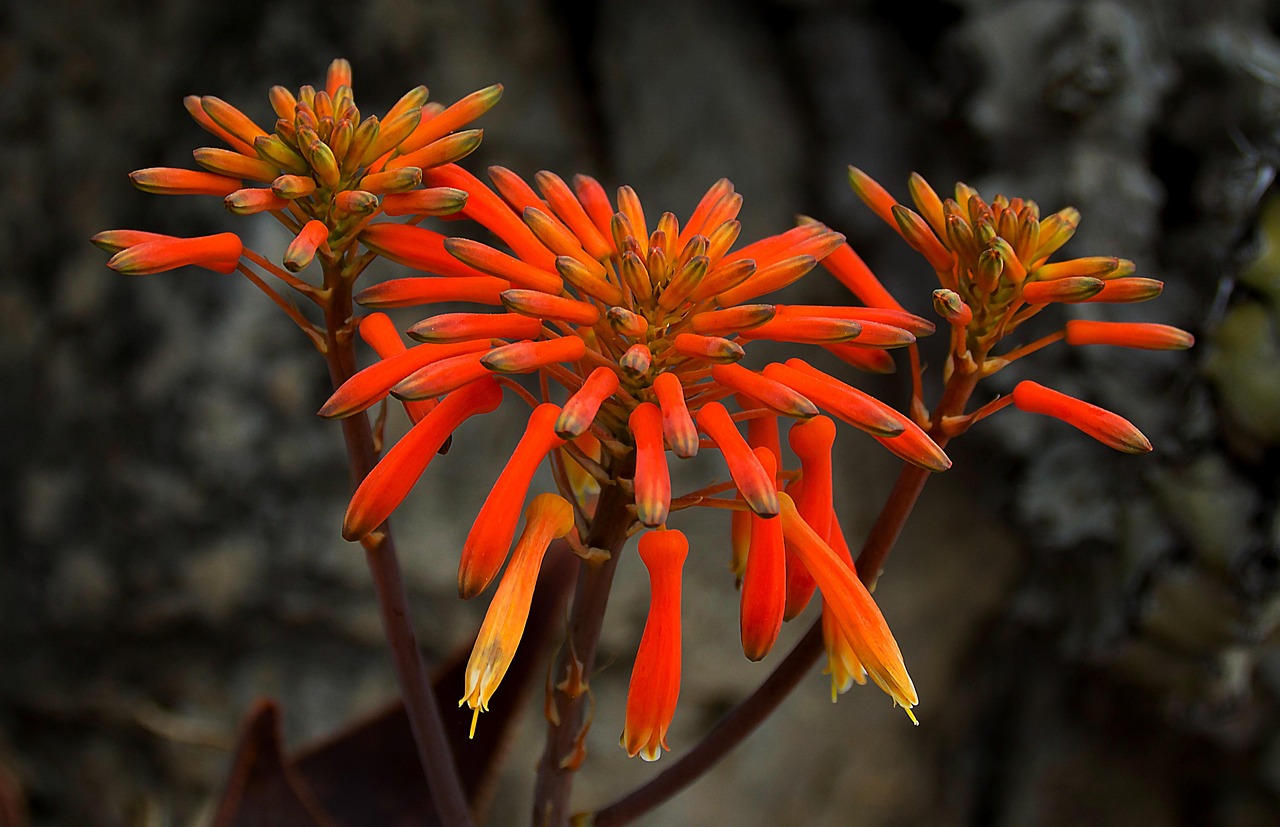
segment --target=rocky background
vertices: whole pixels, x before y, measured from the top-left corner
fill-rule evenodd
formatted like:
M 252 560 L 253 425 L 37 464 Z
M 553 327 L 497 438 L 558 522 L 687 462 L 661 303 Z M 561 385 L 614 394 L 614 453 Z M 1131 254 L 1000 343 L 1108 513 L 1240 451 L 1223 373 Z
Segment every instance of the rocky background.
M 802 211 L 840 228 L 912 310 L 928 312 L 928 269 L 847 190 L 844 167 L 855 162 L 903 198 L 908 173 L 1036 199 L 1047 212 L 1071 203 L 1086 217 L 1068 253 L 1126 255 L 1167 285 L 1161 301 L 1106 311 L 1107 317 L 1176 322 L 1200 338 L 1189 355 L 1046 350 L 1023 373 L 1130 416 L 1158 446 L 1151 457 L 1116 456 L 1065 426 L 1007 411 L 952 446 L 957 468 L 932 482 L 877 591 L 924 701 L 917 730 L 875 690 L 855 690 L 831 707 L 825 678 L 816 673 L 743 749 L 644 824 L 985 825 L 1271 825 L 1280 820 L 1280 621 L 1276 447 L 1280 440 L 1280 205 L 1272 186 L 1280 150 L 1280 6 L 1260 1 L 798 0 L 616 2 L 379 0 L 358 4 L 55 1 L 0 9 L 0 144 L 4 151 L 0 363 L 0 783 L 38 825 L 198 824 L 222 782 L 238 720 L 256 696 L 281 700 L 290 744 L 304 744 L 395 696 L 362 554 L 337 537 L 347 484 L 337 429 L 312 414 L 327 395 L 323 368 L 306 343 L 248 283 L 191 271 L 132 281 L 112 274 L 86 239 L 101 228 L 132 227 L 188 235 L 244 227 L 210 199 L 163 199 L 134 192 L 124 173 L 151 165 L 190 166 L 189 149 L 211 142 L 182 112 L 183 94 L 216 94 L 266 119 L 268 86 L 320 83 L 331 57 L 351 58 L 361 108 L 380 111 L 418 82 L 445 103 L 497 80 L 507 87 L 469 169 L 500 163 L 527 175 L 544 168 L 634 185 L 650 208 L 687 214 L 705 187 L 727 175 L 745 196 L 745 237 L 778 231 Z M 469 429 L 421 486 L 398 526 L 422 638 L 436 660 L 460 644 L 483 610 L 453 596 L 456 549 L 511 443 L 512 422 L 495 415 Z M 740 657 L 724 524 L 698 527 L 688 571 L 685 686 L 671 741 L 678 754 L 766 673 Z M 600 806 L 654 772 L 617 749 L 628 670 L 642 621 L 646 581 L 629 558 L 607 620 L 595 726 L 576 801 Z M 853 433 L 844 436 L 841 520 L 855 537 L 870 524 L 896 471 L 893 459 Z M 531 708 L 490 815 L 490 824 L 524 823 L 541 728 Z M 841 299 L 837 283 L 815 274 L 805 298 Z M 869 386 L 893 401 L 906 399 L 902 375 Z M 283 248 L 266 226 L 247 237 L 260 250 Z

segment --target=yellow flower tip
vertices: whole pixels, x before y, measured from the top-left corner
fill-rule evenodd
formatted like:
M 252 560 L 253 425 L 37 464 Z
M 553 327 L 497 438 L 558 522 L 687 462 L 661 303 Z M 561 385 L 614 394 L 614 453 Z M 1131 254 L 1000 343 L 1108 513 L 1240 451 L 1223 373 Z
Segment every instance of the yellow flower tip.
M 315 191 L 316 185 L 313 177 L 289 174 L 277 176 L 271 183 L 271 189 L 278 196 L 287 200 L 293 200 L 310 195 Z
M 857 658 L 873 681 L 885 691 L 900 706 L 909 709 L 918 703 L 916 691 L 907 672 L 899 649 L 881 613 L 865 587 L 854 574 L 853 570 L 802 518 L 793 499 L 784 492 L 778 495 L 784 535 L 790 548 L 814 579 L 835 619 Z
M 219 148 L 204 147 L 193 150 L 193 158 L 201 166 L 212 173 L 232 179 L 241 179 L 246 178 L 257 181 L 270 182 L 279 176 L 280 172 L 277 166 L 255 157 L 249 157 L 233 151 Z
M 881 185 L 860 169 L 851 165 L 848 168 L 848 179 L 851 187 L 857 196 L 878 216 L 892 227 L 896 227 L 896 221 L 893 215 L 893 207 L 897 205 L 896 201 Z
M 584 252 L 574 255 L 558 254 L 555 263 L 556 269 L 562 278 L 582 294 L 597 299 L 609 307 L 624 304 L 623 293 L 620 287 L 606 279 L 604 269 Z M 587 259 L 596 266 L 594 268 L 582 260 Z M 533 207 L 525 212 L 535 211 Z
M 1106 278 L 1114 276 L 1120 265 L 1120 259 L 1113 257 L 1086 257 L 1043 265 L 1031 271 L 1031 275 L 1038 280 L 1044 281 L 1067 277 L 1081 277 Z
M 313 172 L 307 160 L 292 146 L 286 143 L 277 135 L 256 137 L 252 149 L 254 155 L 290 174 L 311 177 Z
M 204 96 L 198 99 L 200 106 L 212 121 L 227 133 L 246 145 L 252 146 L 256 138 L 267 135 L 267 133 L 238 109 L 225 101 L 213 96 Z
M 191 238 L 161 237 L 153 240 L 141 241 L 142 235 L 122 235 L 132 231 L 116 231 L 104 243 L 119 243 L 126 240 L 139 242 L 117 251 L 107 263 L 108 267 L 124 275 L 147 275 L 166 271 L 189 265 L 194 265 L 223 274 L 231 273 L 236 269 L 243 250 L 242 242 L 234 233 L 227 233 Z
M 442 137 L 420 148 L 406 154 L 397 156 L 388 161 L 386 166 L 388 170 L 410 167 L 427 169 L 457 162 L 474 152 L 483 141 L 483 129 L 472 129 L 458 132 Z
M 926 222 L 919 215 L 907 208 L 897 204 L 891 208 L 896 228 L 911 247 L 926 257 L 932 267 L 939 272 L 950 272 L 955 263 L 955 254 L 940 241 Z
M 1194 337 L 1191 333 L 1168 325 L 1149 323 L 1112 322 L 1083 320 L 1071 320 L 1065 324 L 1065 341 L 1072 346 L 1093 345 L 1110 345 L 1152 350 L 1186 350 L 1194 345 Z
M 1020 410 L 1054 417 L 1071 425 L 1111 448 L 1128 453 L 1145 453 L 1153 450 L 1151 443 L 1132 423 L 1116 414 L 1044 386 L 1029 380 L 1023 380 L 1013 390 L 1013 404 Z

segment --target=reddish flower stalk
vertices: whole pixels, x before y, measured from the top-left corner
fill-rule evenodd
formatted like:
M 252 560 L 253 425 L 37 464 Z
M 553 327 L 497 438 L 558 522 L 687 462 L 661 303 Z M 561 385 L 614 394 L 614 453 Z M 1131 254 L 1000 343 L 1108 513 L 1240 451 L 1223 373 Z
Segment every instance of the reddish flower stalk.
M 434 145 L 438 152 L 413 155 L 415 165 L 453 161 L 474 147 L 479 133 L 465 137 L 449 135 L 495 103 L 502 87 L 483 90 L 431 119 L 426 130 L 426 90 L 422 86 L 405 95 L 383 119 L 362 116 L 354 102 L 347 61 L 333 62 L 323 91 L 306 85 L 294 93 L 276 86 L 269 97 L 278 119 L 270 133 L 232 105 L 213 96 L 189 96 L 183 103 L 198 124 L 230 148 L 198 148 L 193 157 L 209 171 L 145 169 L 132 176 L 137 187 L 152 193 L 218 195 L 232 214 L 269 213 L 296 235 L 280 260 L 283 267 L 242 246 L 238 237 L 229 233 L 198 239 L 175 239 L 130 231 L 111 231 L 94 237 L 99 246 L 117 252 L 110 265 L 128 274 L 155 273 L 193 263 L 221 273 L 240 272 L 287 313 L 324 355 L 335 390 L 357 374 L 354 347 L 357 319 L 352 312 L 352 285 L 375 256 L 379 239 L 394 255 L 403 230 L 377 230 L 382 198 L 404 195 L 389 212 L 420 206 L 424 213 L 441 214 L 461 208 L 464 200 L 458 190 L 410 196 L 422 181 L 422 167 L 408 165 L 408 155 Z M 365 533 L 362 540 L 418 752 L 440 820 L 449 826 L 470 824 L 468 809 L 443 730 L 438 708 L 409 618 L 406 596 L 391 536 L 386 529 Z M 366 373 L 325 411 L 348 416 L 341 421 L 355 487 L 373 468 L 378 457 L 368 418 L 349 415 L 366 406 L 360 398 L 374 383 Z M 264 280 L 252 266 L 295 291 L 318 309 L 323 319 L 312 321 Z M 383 500 L 415 473 L 403 470 L 384 476 L 395 483 L 371 484 L 371 501 Z M 400 354 L 389 348 L 380 374 L 384 375 L 427 354 L 416 349 Z M 434 402 L 414 408 L 434 443 L 450 410 L 433 419 L 426 411 Z M 364 521 L 380 522 L 377 511 L 388 510 L 385 503 L 367 514 L 357 504 L 355 533 L 364 533 Z M 318 259 L 321 272 L 319 287 L 295 275 Z M 443 253 L 429 260 L 437 265 L 453 262 L 461 275 L 484 276 Z M 400 460 L 412 452 L 417 435 L 396 458 L 409 466 L 427 464 L 422 457 Z M 369 253 L 359 251 L 359 234 L 370 228 Z M 270 186 L 242 188 L 242 178 Z M 372 329 L 370 335 L 389 345 L 389 340 Z M 476 396 L 478 387 L 458 399 Z

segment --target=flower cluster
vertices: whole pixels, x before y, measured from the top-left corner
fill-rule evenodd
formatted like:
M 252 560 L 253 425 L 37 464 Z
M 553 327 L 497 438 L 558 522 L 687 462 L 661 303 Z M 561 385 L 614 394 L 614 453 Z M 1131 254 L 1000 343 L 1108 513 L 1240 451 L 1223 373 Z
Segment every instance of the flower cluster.
M 873 436 L 894 453 L 929 470 L 943 470 L 950 461 L 911 418 L 796 358 L 752 369 L 741 364 L 752 341 L 765 340 L 873 351 L 910 344 L 933 325 L 900 309 L 763 304 L 764 296 L 797 281 L 843 242 L 843 237 L 814 222 L 737 248 L 742 197 L 723 179 L 710 188 L 683 226 L 670 211 L 651 222 L 633 189 L 621 187 L 614 203 L 596 180 L 578 175 L 571 186 L 549 171 L 535 176 L 536 189 L 508 169 L 490 170 L 496 192 L 458 167 L 446 164 L 427 176 L 470 193 L 463 213 L 491 230 L 511 251 L 409 225 L 380 225 L 365 230 L 361 241 L 384 256 L 439 276 L 394 280 L 370 287 L 355 298 L 374 309 L 462 300 L 494 310 L 431 315 L 407 331 L 418 343 L 367 368 L 340 387 L 320 411 L 324 416 L 348 417 L 392 394 L 414 404 L 440 404 L 409 431 L 357 489 L 346 515 L 344 534 L 352 540 L 377 529 L 403 499 L 449 434 L 467 417 L 497 407 L 501 385 L 524 397 L 533 409 L 523 435 L 484 503 L 462 550 L 458 583 L 462 597 L 478 596 L 498 575 L 512 546 L 519 511 L 537 467 L 550 456 L 566 505 L 532 508 L 469 664 L 464 702 L 484 710 L 513 654 L 528 598 L 526 588 L 537 569 L 524 559 L 543 553 L 552 536 L 565 535 L 590 560 L 602 534 L 595 505 L 607 490 L 625 498 L 627 511 L 614 531 L 622 537 L 644 528 L 639 554 L 652 579 L 652 604 L 634 671 L 623 742 L 629 753 L 656 759 L 674 708 L 679 682 L 679 569 L 687 549 L 682 532 L 666 527 L 671 513 L 693 506 L 737 508 L 734 532 L 742 584 L 742 638 L 745 654 L 756 660 L 767 654 L 785 617 L 797 615 L 819 587 L 839 653 L 841 689 L 866 672 L 908 711 L 917 698 L 884 620 L 857 576 L 833 515 L 830 454 L 835 427 L 821 409 Z M 705 445 L 719 454 L 731 483 L 677 496 L 672 492 L 668 455 L 689 460 Z M 790 421 L 789 440 L 800 461 L 799 473 L 782 471 L 779 420 Z M 535 398 L 510 375 L 539 373 L 541 398 Z M 572 529 L 562 523 L 570 504 L 577 515 Z M 443 263 L 428 252 L 441 249 L 454 258 Z M 738 413 L 722 404 L 733 396 Z
M 1021 381 L 1010 395 L 967 414 L 962 409 L 975 382 L 1044 347 L 1060 341 L 1076 346 L 1101 344 L 1156 350 L 1176 350 L 1190 348 L 1195 340 L 1188 332 L 1162 324 L 1071 320 L 1059 330 L 1033 342 L 995 353 L 998 344 L 1051 304 L 1142 302 L 1159 296 L 1164 285 L 1158 280 L 1135 277 L 1133 261 L 1111 257 L 1085 257 L 1062 261 L 1048 260 L 1073 236 L 1081 217 L 1075 208 L 1066 208 L 1042 219 L 1035 201 L 998 196 L 989 204 L 968 185 L 957 183 L 955 197 L 942 200 L 921 176 L 913 173 L 908 186 L 916 211 L 902 205 L 860 169 L 850 167 L 850 182 L 859 197 L 932 265 L 942 286 L 933 293 L 935 310 L 950 326 L 950 350 L 943 377 L 962 391 L 952 395 L 956 404 L 940 412 L 939 431 L 944 438 L 956 435 L 980 419 L 1011 403 L 1020 410 L 1059 418 L 1110 447 L 1130 454 L 1151 451 L 1151 444 L 1134 425 L 1118 415 L 1029 380 Z M 827 259 L 827 264 L 863 301 L 874 306 L 898 307 L 848 248 Z M 932 426 L 917 393 L 913 412 L 926 429 Z
M 372 258 L 355 256 L 357 236 L 378 216 L 436 216 L 457 213 L 466 201 L 466 192 L 446 186 L 423 188 L 424 170 L 464 158 L 480 144 L 482 130 L 461 128 L 490 109 L 502 95 L 500 84 L 479 90 L 449 107 L 427 102 L 428 90 L 422 85 L 405 94 L 383 117 L 362 115 L 353 98 L 350 63 L 335 59 L 328 71 L 324 90 L 303 85 L 296 94 L 278 85 L 270 90 L 270 104 L 278 118 L 270 134 L 235 106 L 215 96 L 188 96 L 183 103 L 194 120 L 227 146 L 194 149 L 194 161 L 204 169 L 146 168 L 129 175 L 136 187 L 152 194 L 221 196 L 228 211 L 238 215 L 269 213 L 296 234 L 283 256 L 284 273 L 244 246 L 232 232 L 197 238 L 181 238 L 130 230 L 105 231 L 93 237 L 96 245 L 114 254 L 107 266 L 126 275 L 145 275 L 194 264 L 224 274 L 239 269 L 256 279 L 240 262 L 243 255 L 313 300 L 319 299 L 306 283 L 288 276 L 305 268 L 320 253 L 333 261 L 350 253 L 341 273 L 353 281 Z M 243 187 L 246 180 L 260 185 Z
M 741 649 L 753 661 L 769 655 L 783 622 L 802 612 L 819 591 L 832 698 L 868 676 L 911 716 L 918 697 L 893 636 L 867 589 L 915 499 L 901 498 L 880 541 L 869 537 L 857 571 L 834 508 L 832 453 L 838 419 L 867 434 L 904 461 L 919 479 L 951 465 L 941 446 L 975 422 L 1008 405 L 1060 418 L 1121 451 L 1151 450 L 1143 434 L 1119 416 L 1030 381 L 970 413 L 965 408 L 978 380 L 1053 342 L 1169 349 L 1190 347 L 1191 335 L 1170 326 L 1075 320 L 1041 340 L 997 352 L 1002 341 L 1051 303 L 1142 301 L 1160 293 L 1160 282 L 1136 277 L 1128 260 L 1098 257 L 1049 262 L 1074 231 L 1080 215 L 1070 208 L 1043 219 L 1033 202 L 999 197 L 989 204 L 962 183 L 945 202 L 918 175 L 911 178 L 912 211 L 855 168 L 850 171 L 855 192 L 933 266 L 940 281 L 933 304 L 951 331 L 943 397 L 932 415 L 924 407 L 916 338 L 934 331 L 933 324 L 904 310 L 838 234 L 815 220 L 739 247 L 741 196 L 726 179 L 714 184 L 683 223 L 671 211 L 652 218 L 630 186 L 611 197 L 595 178 L 539 172 L 531 184 L 502 166 L 489 169 L 492 188 L 455 163 L 476 149 L 482 132 L 463 128 L 495 104 L 503 87 L 481 89 L 447 108 L 428 101 L 425 87 L 413 88 L 381 118 L 360 114 L 346 60 L 332 63 L 323 90 L 272 88 L 273 132 L 219 98 L 191 96 L 184 102 L 193 119 L 227 146 L 194 150 L 198 170 L 150 168 L 131 175 L 146 193 L 218 195 L 233 214 L 270 214 L 294 234 L 278 266 L 227 232 L 193 239 L 116 229 L 93 237 L 119 273 L 141 275 L 194 264 L 220 273 L 240 272 L 279 305 L 325 354 L 336 389 L 319 412 L 334 419 L 359 415 L 393 395 L 401 400 L 413 426 L 380 457 L 367 421 L 344 429 L 359 482 L 343 520 L 342 535 L 376 550 L 386 538 L 384 524 L 465 420 L 499 409 L 508 391 L 530 408 L 522 435 L 476 516 L 459 557 L 458 593 L 471 599 L 499 580 L 467 666 L 463 698 L 475 726 L 507 671 L 522 636 L 540 566 L 552 543 L 561 539 L 582 558 L 583 572 L 599 571 L 634 534 L 650 583 L 650 607 L 631 676 L 622 744 L 629 754 L 655 760 L 663 750 L 681 686 L 681 570 L 690 550 L 684 532 L 667 524 L 677 512 L 696 507 L 731 509 L 731 571 L 739 578 Z M 893 348 L 909 348 L 915 385 L 907 415 L 796 357 L 753 365 L 746 349 L 760 340 L 823 348 L 859 370 L 890 371 Z M 767 300 L 821 263 L 854 293 L 864 306 L 785 305 Z M 695 491 L 673 492 L 671 462 L 692 460 L 713 453 L 729 479 Z M 429 274 L 384 281 L 353 295 L 355 280 L 379 256 Z M 425 217 L 457 215 L 486 228 L 493 244 L 418 227 Z M 411 347 L 382 309 L 470 304 L 468 312 L 434 312 L 408 329 Z M 272 276 L 311 302 L 325 319 L 315 324 L 258 275 Z M 517 535 L 520 512 L 543 461 L 549 462 L 560 493 L 534 493 Z M 358 372 L 351 345 L 357 331 L 379 359 Z M 555 685 L 572 700 L 587 691 L 584 674 Z M 295 276 L 317 260 L 324 275 L 320 286 Z

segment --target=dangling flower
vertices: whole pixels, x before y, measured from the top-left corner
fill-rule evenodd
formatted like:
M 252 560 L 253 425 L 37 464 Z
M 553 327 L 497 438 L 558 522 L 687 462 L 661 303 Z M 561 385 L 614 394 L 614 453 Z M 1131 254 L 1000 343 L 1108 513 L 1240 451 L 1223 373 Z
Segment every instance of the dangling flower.
M 876 683 L 915 721 L 912 709 L 918 701 L 914 686 L 906 671 L 901 654 L 881 614 L 866 589 L 852 571 L 801 517 L 790 497 L 784 493 L 779 495 L 784 535 L 807 570 L 813 575 L 834 618 L 862 666 Z
M 679 693 L 681 672 L 681 571 L 688 552 L 688 543 L 683 533 L 675 529 L 646 532 L 640 539 L 638 553 L 649 572 L 650 584 L 650 604 L 644 630 L 634 664 L 627 698 L 626 723 L 620 742 L 630 757 L 640 754 L 645 761 L 658 760 L 662 749 L 667 749 L 666 734 L 674 714 Z
M 525 527 L 512 554 L 511 561 L 493 598 L 480 629 L 465 671 L 465 690 L 459 706 L 466 702 L 473 711 L 470 733 L 473 738 L 479 713 L 488 710 L 489 701 L 509 667 L 524 631 L 541 562 L 552 540 L 562 538 L 572 530 L 574 521 L 572 505 L 557 494 L 543 493 L 534 498 L 525 512 Z

